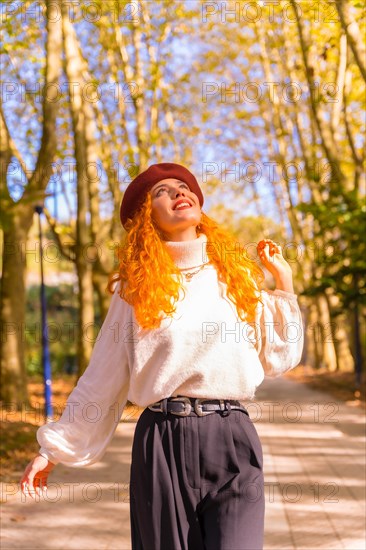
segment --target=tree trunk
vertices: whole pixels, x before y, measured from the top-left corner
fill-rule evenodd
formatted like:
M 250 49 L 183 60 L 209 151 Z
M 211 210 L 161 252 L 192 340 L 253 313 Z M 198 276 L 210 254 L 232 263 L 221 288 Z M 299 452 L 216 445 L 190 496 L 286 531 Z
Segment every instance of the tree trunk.
M 2 321 L 2 330 L 0 351 L 1 371 L 1 399 L 7 407 L 8 404 L 14 405 L 19 409 L 23 405 L 28 404 L 25 361 L 25 335 L 27 328 L 25 324 L 25 280 L 26 262 L 25 246 L 32 217 L 28 218 L 13 216 L 9 217 L 7 226 L 3 235 L 4 252 L 3 257 L 3 268 L 0 295 L 0 314 Z
M 109 307 L 110 301 L 110 294 L 106 292 L 106 289 L 108 278 L 106 274 L 102 272 L 94 270 L 93 273 L 93 280 L 94 288 L 97 294 L 98 298 L 98 302 L 100 311 L 101 319 L 104 320 L 106 316 Z
M 47 10 L 46 14 L 47 26 L 45 84 L 48 93 L 43 97 L 42 114 L 42 138 L 34 172 L 28 180 L 22 197 L 15 203 L 10 196 L 6 187 L 6 177 L 8 165 L 12 157 L 17 158 L 21 166 L 25 165 L 11 137 L 2 111 L 2 147 L 1 174 L 2 224 L 4 231 L 4 256 L 1 288 L 0 293 L 0 311 L 5 330 L 0 341 L 0 359 L 2 383 L 1 388 L 1 396 L 5 401 L 13 403 L 19 408 L 27 401 L 25 358 L 24 356 L 25 344 L 24 332 L 25 328 L 25 274 L 26 268 L 25 247 L 32 222 L 35 204 L 43 204 L 45 190 L 49 180 L 49 167 L 54 158 L 56 149 L 56 136 L 55 129 L 58 106 L 55 96 L 61 70 L 61 51 L 62 47 L 61 22 L 58 16 L 60 0 L 47 0 L 46 4 Z
M 360 320 L 359 308 L 357 300 L 355 300 L 353 311 L 353 325 L 352 330 L 354 345 L 355 371 L 355 377 L 356 387 L 359 388 L 362 382 L 362 375 L 363 359 L 362 350 Z M 356 277 L 354 283 L 356 289 L 358 292 L 358 277 Z
M 299 39 L 305 74 L 308 85 L 311 92 L 309 96 L 310 112 L 316 125 L 321 141 L 321 145 L 325 155 L 330 165 L 332 177 L 329 183 L 335 185 L 337 191 L 347 188 L 347 179 L 340 165 L 340 154 L 332 130 L 327 118 L 321 110 L 319 102 L 316 101 L 313 91 L 316 87 L 313 75 L 313 68 L 309 60 L 309 44 L 305 36 L 304 28 L 304 24 L 300 17 L 297 9 L 295 0 L 289 0 L 293 8 L 297 25 Z
M 320 327 L 322 354 L 322 367 L 325 367 L 328 371 L 333 371 L 337 370 L 337 357 L 334 336 L 334 332 L 332 329 L 332 322 L 326 297 L 323 295 L 319 295 L 316 300 L 318 319 Z
M 349 341 L 349 334 L 346 329 L 348 322 L 348 316 L 345 312 L 340 314 L 335 317 L 332 316 L 332 310 L 339 310 L 339 297 L 329 288 L 325 295 L 332 321 L 330 325 L 332 340 L 335 346 L 337 363 L 337 370 L 344 372 L 354 372 L 354 360 L 351 351 Z
M 77 182 L 77 208 L 75 257 L 78 281 L 78 322 L 79 326 L 78 337 L 78 372 L 79 376 L 83 373 L 89 363 L 93 347 L 94 309 L 94 298 L 92 276 L 92 262 L 88 256 L 93 250 L 89 245 L 93 243 L 90 220 L 90 204 L 89 200 L 91 180 L 89 173 L 90 168 L 96 165 L 97 158 L 94 147 L 95 132 L 92 109 L 82 96 L 82 91 L 85 84 L 83 76 L 85 67 L 80 53 L 79 44 L 73 26 L 69 19 L 66 3 L 62 5 L 62 19 L 66 72 L 68 80 L 73 87 L 69 92 L 70 107 L 73 127 Z M 96 196 L 94 187 L 91 195 Z
M 307 357 L 306 362 L 314 368 L 317 369 L 322 366 L 322 338 L 321 325 L 318 318 L 317 306 L 314 299 L 308 309 L 307 343 Z
M 268 129 L 269 133 L 268 140 L 269 147 L 273 152 L 273 157 L 280 162 L 280 166 L 284 167 L 288 160 L 288 145 L 285 138 L 286 132 L 282 124 L 281 113 L 277 92 L 274 92 L 271 96 L 270 104 L 271 108 L 269 113 L 265 113 L 265 108 L 262 107 L 262 114 L 267 122 L 269 117 L 273 121 L 272 124 L 268 123 Z M 294 238 L 299 242 L 302 238 L 299 213 L 295 209 L 291 195 L 288 180 L 280 177 L 281 195 L 281 201 L 284 203 L 287 215 L 290 222 Z M 255 22 L 255 31 L 258 39 L 259 51 L 259 55 L 262 63 L 264 75 L 267 82 L 274 82 L 275 80 L 269 59 L 269 54 L 267 50 L 265 33 L 261 24 Z M 275 187 L 275 182 L 272 183 Z
M 364 37 L 362 36 L 356 20 L 351 12 L 351 7 L 348 1 L 344 0 L 337 0 L 335 2 L 341 22 L 343 28 L 348 40 L 356 62 L 365 81 L 366 81 L 366 49 L 364 43 Z

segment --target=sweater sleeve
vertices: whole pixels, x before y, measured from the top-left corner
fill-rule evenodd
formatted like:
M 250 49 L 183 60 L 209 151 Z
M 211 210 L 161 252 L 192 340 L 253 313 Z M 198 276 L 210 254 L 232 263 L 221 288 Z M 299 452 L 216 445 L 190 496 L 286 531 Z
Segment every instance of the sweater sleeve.
M 55 464 L 60 463 L 73 467 L 83 467 L 96 462 L 101 459 L 115 431 L 126 403 L 129 386 L 129 373 L 128 358 L 125 340 L 128 320 L 128 304 L 121 299 L 116 288 L 111 300 L 109 309 L 94 346 L 89 364 L 83 375 L 79 379 L 76 386 L 70 395 L 62 415 L 58 421 L 49 423 L 40 427 L 37 432 L 37 440 L 41 446 L 39 453 Z
M 257 327 L 260 326 L 260 336 L 257 341 L 258 343 L 257 348 L 262 365 L 266 376 L 274 377 L 279 376 L 298 365 L 301 359 L 304 338 L 302 318 L 296 295 L 282 290 L 261 291 L 261 302 L 258 308 L 258 314 Z

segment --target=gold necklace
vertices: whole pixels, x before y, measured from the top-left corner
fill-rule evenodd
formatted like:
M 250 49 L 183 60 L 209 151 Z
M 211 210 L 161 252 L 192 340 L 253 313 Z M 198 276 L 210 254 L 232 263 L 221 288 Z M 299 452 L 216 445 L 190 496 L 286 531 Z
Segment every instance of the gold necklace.
M 184 277 L 185 277 L 186 281 L 188 281 L 189 282 L 195 274 L 199 273 L 207 264 L 202 264 L 197 270 L 193 272 L 183 273 L 182 269 L 181 272 Z

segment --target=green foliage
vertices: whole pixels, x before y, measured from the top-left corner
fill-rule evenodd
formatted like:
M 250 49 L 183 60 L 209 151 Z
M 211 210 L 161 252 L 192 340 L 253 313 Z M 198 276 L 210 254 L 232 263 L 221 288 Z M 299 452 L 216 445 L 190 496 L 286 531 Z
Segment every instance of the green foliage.
M 328 288 L 332 287 L 339 297 L 341 306 L 347 309 L 351 307 L 356 300 L 361 304 L 366 305 L 366 288 L 365 284 L 366 262 L 366 243 L 365 239 L 366 225 L 366 208 L 364 199 L 358 199 L 352 192 L 341 196 L 330 195 L 328 201 L 322 204 L 308 203 L 303 203 L 298 206 L 298 210 L 311 215 L 316 222 L 313 242 L 317 246 L 313 246 L 315 266 L 320 274 L 317 279 L 311 281 L 309 287 L 305 289 L 304 294 L 315 295 L 323 292 Z
M 79 328 L 77 322 L 77 300 L 72 285 L 61 284 L 57 287 L 46 287 L 47 313 L 47 322 L 52 373 L 64 373 L 68 364 L 76 364 L 76 347 Z M 27 372 L 31 375 L 42 374 L 41 317 L 40 300 L 39 294 L 40 290 L 38 286 L 30 286 L 27 291 L 26 329 L 25 334 L 27 346 L 26 357 Z

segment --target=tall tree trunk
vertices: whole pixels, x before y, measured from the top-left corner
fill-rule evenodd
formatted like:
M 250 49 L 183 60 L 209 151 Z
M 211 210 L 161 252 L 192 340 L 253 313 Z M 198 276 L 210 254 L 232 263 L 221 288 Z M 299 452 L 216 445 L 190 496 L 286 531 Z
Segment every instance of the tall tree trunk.
M 332 320 L 330 314 L 327 300 L 324 295 L 319 295 L 316 300 L 317 306 L 318 319 L 320 324 L 322 351 L 322 366 L 326 368 L 330 371 L 334 371 L 337 370 L 337 357 L 334 339 L 334 333 L 332 329 Z
M 332 130 L 331 125 L 321 110 L 319 102 L 317 102 L 313 92 L 316 88 L 313 73 L 313 68 L 309 60 L 309 44 L 304 31 L 304 24 L 297 9 L 295 0 L 289 0 L 293 8 L 297 25 L 299 39 L 304 66 L 304 70 L 310 93 L 309 95 L 310 113 L 316 125 L 321 141 L 321 145 L 331 169 L 332 176 L 329 183 L 336 186 L 336 191 L 343 189 L 347 189 L 347 179 L 341 168 L 340 161 L 340 155 Z
M 344 312 L 336 316 L 332 315 L 332 311 L 336 310 L 339 311 L 339 299 L 332 289 L 327 289 L 325 296 L 332 321 L 330 324 L 330 330 L 328 333 L 334 343 L 336 353 L 337 365 L 337 370 L 345 372 L 353 372 L 354 368 L 354 360 L 351 352 L 349 334 L 346 329 L 347 325 L 347 314 Z
M 351 12 L 351 4 L 346 0 L 337 0 L 335 2 L 341 22 L 343 28 L 348 40 L 356 62 L 365 81 L 366 81 L 366 50 L 364 42 L 364 38 L 361 33 L 357 22 L 354 18 L 354 16 Z
M 85 66 L 80 53 L 79 44 L 73 27 L 68 16 L 67 2 L 62 4 L 62 19 L 66 73 L 68 80 L 72 86 L 69 92 L 70 107 L 73 127 L 77 182 L 77 208 L 75 257 L 78 281 L 78 322 L 79 326 L 78 337 L 78 375 L 82 374 L 89 363 L 93 347 L 94 307 L 94 297 L 92 275 L 92 262 L 89 255 L 93 250 L 89 247 L 93 242 L 90 218 L 90 194 L 97 201 L 97 191 L 92 183 L 93 177 L 89 177 L 91 168 L 96 166 L 97 158 L 94 144 L 95 130 L 91 105 L 82 97 L 85 81 L 83 77 Z
M 0 352 L 1 370 L 1 400 L 8 404 L 15 404 L 17 408 L 28 403 L 26 380 L 25 357 L 25 332 L 27 328 L 25 324 L 25 273 L 26 269 L 25 252 L 25 245 L 27 241 L 27 234 L 31 225 L 32 215 L 29 220 L 29 209 L 27 209 L 28 219 L 18 215 L 9 216 L 3 235 L 4 252 L 3 257 L 2 276 L 0 292 L 1 297 L 0 308 L 0 314 L 2 321 Z
M 281 166 L 284 167 L 288 161 L 287 150 L 288 152 L 288 145 L 286 141 L 286 131 L 283 126 L 281 116 L 279 101 L 276 90 L 270 94 L 270 112 L 268 116 L 273 120 L 272 126 L 268 124 L 269 130 L 272 134 L 269 138 L 269 146 L 272 150 L 274 154 L 274 158 L 279 161 Z M 295 210 L 290 191 L 288 178 L 280 178 L 281 192 L 281 199 L 285 204 L 286 213 L 290 222 L 294 238 L 299 242 L 302 239 L 299 212 Z M 271 67 L 266 46 L 266 42 L 265 33 L 262 25 L 256 22 L 255 25 L 255 30 L 258 40 L 260 55 L 266 82 L 274 82 L 275 80 Z M 264 115 L 265 107 L 262 112 Z M 277 145 L 277 151 L 274 150 Z
M 362 353 L 361 332 L 361 326 L 359 308 L 358 302 L 356 299 L 353 306 L 353 320 L 352 331 L 354 344 L 353 349 L 354 349 L 355 369 L 355 376 L 356 386 L 360 388 L 362 375 L 363 357 Z M 354 286 L 357 296 L 359 289 L 358 275 L 355 275 L 354 280 Z
M 14 154 L 13 150 L 14 144 L 11 139 L 3 111 L 1 110 L 1 121 L 0 130 L 1 134 L 0 187 L 1 208 L 2 244 L 2 275 L 0 283 L 0 309 L 1 327 L 0 350 L 1 380 L 0 399 L 8 406 L 15 405 L 19 409 L 23 403 L 28 404 L 26 380 L 25 355 L 25 301 L 26 239 L 32 220 L 32 210 L 21 202 L 15 210 L 12 199 L 7 188 L 6 178 L 8 169 Z
M 4 230 L 3 237 L 4 256 L 2 278 L 0 293 L 0 312 L 5 332 L 0 341 L 0 362 L 2 382 L 1 387 L 1 400 L 15 404 L 20 408 L 27 399 L 25 358 L 24 354 L 25 306 L 26 301 L 25 288 L 25 275 L 26 265 L 25 250 L 28 234 L 32 223 L 35 204 L 43 204 L 45 190 L 49 180 L 49 167 L 54 158 L 56 150 L 56 118 L 58 110 L 58 103 L 55 98 L 61 70 L 61 55 L 62 45 L 61 22 L 59 16 L 60 0 L 47 0 L 46 5 L 47 34 L 46 49 L 45 86 L 48 92 L 43 96 L 42 114 L 42 138 L 34 172 L 28 180 L 22 198 L 15 203 L 8 193 L 5 182 L 8 164 L 12 156 L 17 158 L 21 166 L 25 164 L 17 151 L 6 124 L 5 117 L 2 111 L 2 140 L 5 154 L 2 159 L 1 172 L 2 225 Z
M 313 298 L 310 302 L 308 310 L 308 317 L 307 332 L 306 345 L 307 349 L 306 358 L 306 363 L 316 369 L 320 368 L 322 365 L 322 355 L 323 351 L 322 346 L 322 336 L 321 325 L 319 321 L 316 302 Z

